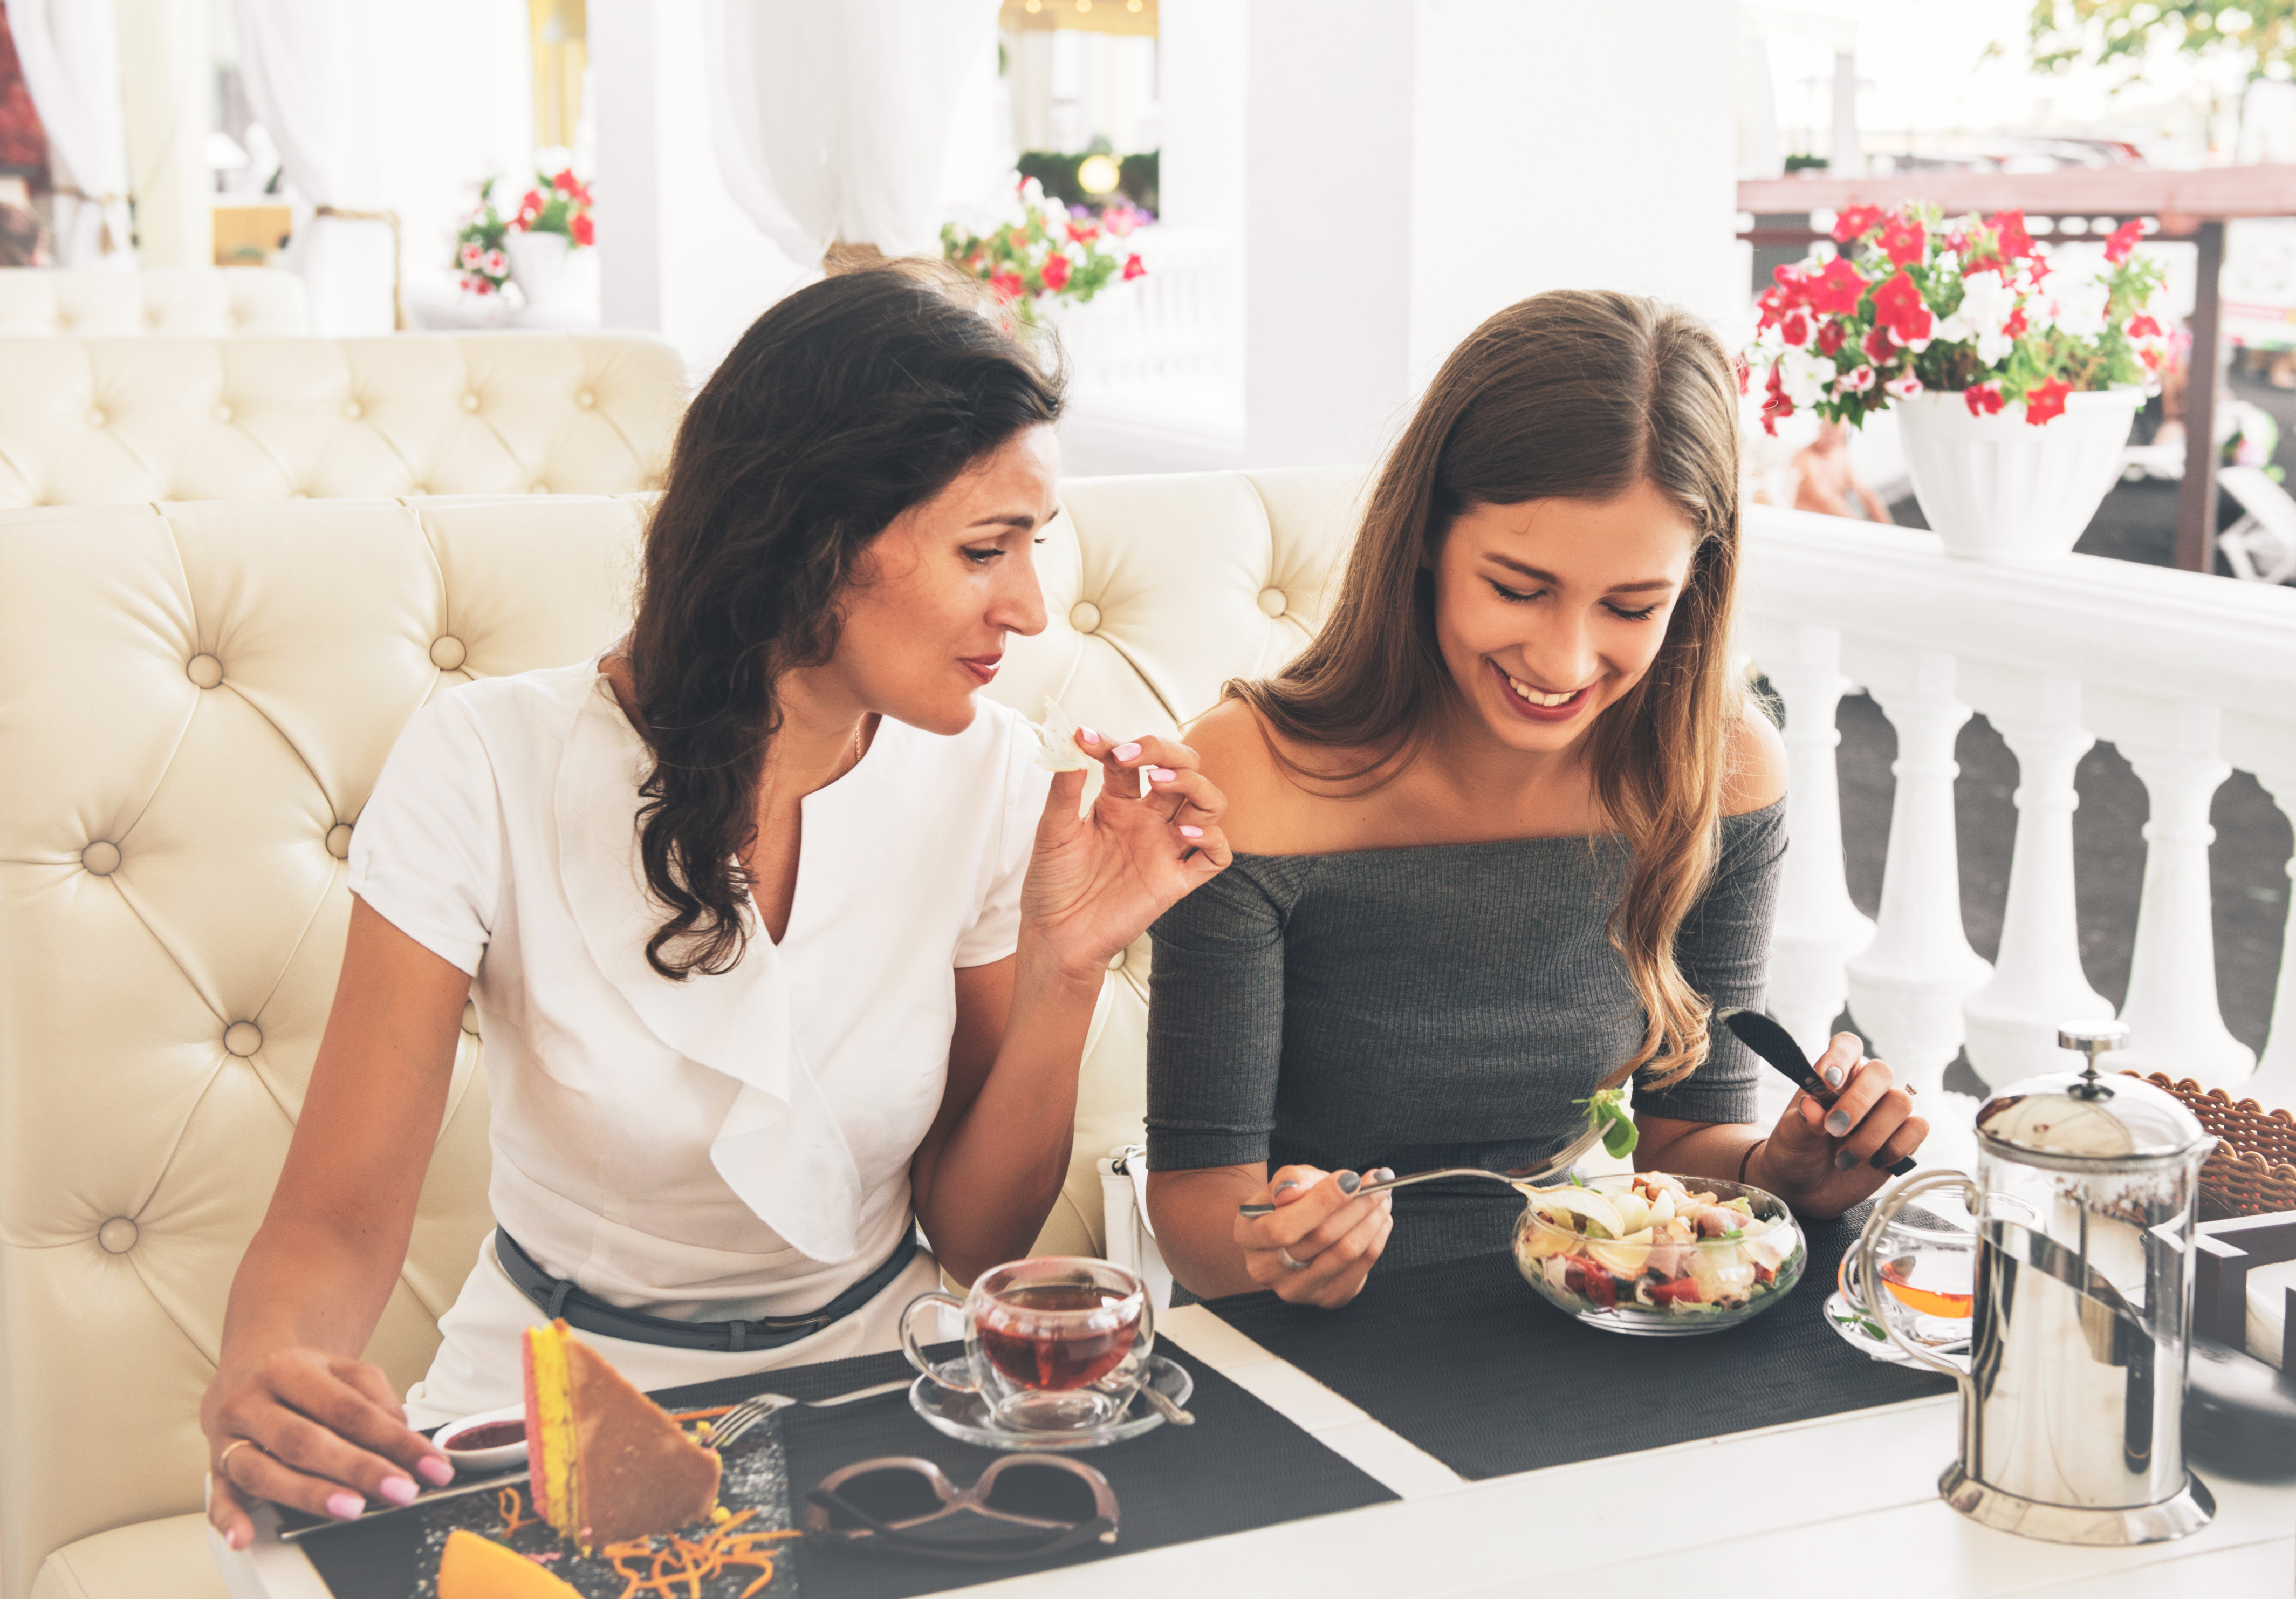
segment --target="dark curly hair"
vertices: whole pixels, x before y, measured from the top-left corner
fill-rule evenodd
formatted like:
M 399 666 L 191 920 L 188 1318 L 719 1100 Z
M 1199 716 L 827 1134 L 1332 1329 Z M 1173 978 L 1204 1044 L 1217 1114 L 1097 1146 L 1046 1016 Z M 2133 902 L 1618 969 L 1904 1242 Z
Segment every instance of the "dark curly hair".
M 736 858 L 756 832 L 756 791 L 767 744 L 782 726 L 775 681 L 787 670 L 825 663 L 839 642 L 839 601 L 864 551 L 901 512 L 937 495 L 975 463 L 1029 427 L 1057 422 L 1063 400 L 1055 348 L 1033 349 L 1004 328 L 976 282 L 935 262 L 898 262 L 836 275 L 784 298 L 757 320 L 703 386 L 679 428 L 664 493 L 650 522 L 629 654 L 641 733 L 653 758 L 637 812 L 643 867 L 651 894 L 669 914 L 647 942 L 649 964 L 671 980 L 731 970 L 746 949 L 748 877 Z

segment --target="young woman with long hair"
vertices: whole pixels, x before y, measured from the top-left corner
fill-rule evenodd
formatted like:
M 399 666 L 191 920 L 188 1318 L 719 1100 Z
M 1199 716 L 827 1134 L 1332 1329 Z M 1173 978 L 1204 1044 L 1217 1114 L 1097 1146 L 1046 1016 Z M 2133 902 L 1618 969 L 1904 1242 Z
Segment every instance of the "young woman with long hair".
M 1688 316 L 1626 294 L 1555 291 L 1526 300 L 1486 321 L 1445 363 L 1377 480 L 1331 617 L 1309 648 L 1272 680 L 1236 683 L 1188 736 L 1230 805 L 1234 865 L 1156 923 L 1149 1041 L 1148 1199 L 1160 1248 L 1184 1287 L 1204 1297 L 1270 1287 L 1290 1300 L 1334 1306 L 1355 1296 L 1376 1260 L 1419 1261 L 1504 1247 L 1520 1198 L 1490 1183 L 1358 1196 L 1363 1174 L 1457 1166 L 1516 1168 L 1552 1155 L 1585 1128 L 1589 1093 L 1631 1067 L 1641 1167 L 1749 1181 L 1819 1217 L 1862 1199 L 1927 1132 L 1903 1090 L 1844 1033 L 1819 1065 L 1841 1095 L 1833 1113 L 1800 1096 L 1773 1129 L 1753 1126 L 1755 1060 L 1727 1035 L 1708 1030 L 1714 1005 L 1760 1006 L 1783 837 L 1784 751 L 1775 729 L 1742 696 L 1726 647 L 1738 561 L 1737 382 L 1719 343 Z
M 644 1388 L 897 1347 L 896 1316 L 914 1294 L 1027 1250 L 1069 1167 L 1078 1066 L 1106 964 L 1170 904 L 1226 864 L 1219 796 L 1176 742 L 1079 738 L 1115 782 L 1080 816 L 1084 773 L 1038 771 L 1033 732 L 1014 712 L 978 700 L 1011 636 L 1046 625 L 1030 546 L 1054 513 L 1059 384 L 945 273 L 901 266 L 832 277 L 767 310 L 704 385 L 680 429 L 666 489 L 649 526 L 634 629 L 598 660 L 472 684 L 433 699 L 406 727 L 357 822 L 348 870 L 355 898 L 339 988 L 274 1201 L 234 1279 L 217 1374 L 205 1401 L 214 1526 L 243 1548 L 257 1496 L 338 1517 L 452 1475 L 420 1427 L 517 1400 L 523 1328 L 562 1316 Z M 448 1091 L 465 997 L 476 1002 L 491 1098 L 493 1233 L 441 1326 L 442 1347 L 403 1408 L 362 1350 L 398 1281 Z

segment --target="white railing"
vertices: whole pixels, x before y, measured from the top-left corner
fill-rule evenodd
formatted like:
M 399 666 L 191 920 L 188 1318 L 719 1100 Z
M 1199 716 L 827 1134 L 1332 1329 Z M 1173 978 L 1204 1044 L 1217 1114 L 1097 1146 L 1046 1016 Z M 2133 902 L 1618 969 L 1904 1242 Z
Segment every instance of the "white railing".
M 1242 290 L 1234 250 L 1225 234 L 1158 224 L 1131 236 L 1148 274 L 1128 283 L 1119 283 L 1063 316 L 1060 332 L 1071 361 L 1073 406 L 1100 422 L 1241 446 Z
M 2097 739 L 2116 743 L 2146 788 L 2146 859 L 2124 1017 L 2133 1037 L 2117 1064 L 2296 1104 L 2296 935 L 2284 944 L 2269 1038 L 2261 1061 L 2226 1030 L 2218 1004 L 2209 869 L 2210 797 L 2235 768 L 2253 772 L 2283 811 L 2296 819 L 2296 591 L 2077 555 L 2032 566 L 1984 565 L 1946 558 L 1933 535 L 1763 507 L 1748 508 L 1739 642 L 1785 701 L 1791 835 L 1773 962 L 1771 1010 L 1805 1044 L 1821 1040 L 1845 1002 L 1871 1050 L 1931 1093 L 1964 1043 L 1977 1074 L 1995 1086 L 2065 1063 L 2054 1043 L 2058 1021 L 2111 1013 L 2083 975 L 2074 914 L 2074 766 Z M 2018 820 L 1997 963 L 1972 952 L 1962 927 L 1953 790 L 1955 735 L 1975 710 L 1988 716 L 2019 761 Z M 1844 880 L 1835 757 L 1839 700 L 1859 686 L 1871 693 L 1898 733 L 1897 783 L 1878 920 L 1857 912 Z

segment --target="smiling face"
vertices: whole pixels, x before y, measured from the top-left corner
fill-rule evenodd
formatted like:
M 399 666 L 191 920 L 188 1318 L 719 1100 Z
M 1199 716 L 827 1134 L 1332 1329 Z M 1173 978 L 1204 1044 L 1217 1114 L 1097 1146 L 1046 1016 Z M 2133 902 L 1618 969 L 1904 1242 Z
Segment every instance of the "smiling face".
M 940 493 L 903 512 L 868 546 L 839 606 L 841 625 L 837 649 L 828 664 L 808 674 L 808 686 L 855 714 L 882 713 L 926 731 L 951 736 L 970 726 L 976 710 L 972 695 L 994 679 L 1008 634 L 1032 635 L 1045 627 L 1046 616 L 1031 549 L 1039 529 L 1057 512 L 1058 447 L 1050 426 L 1029 428 L 973 464 Z
M 1551 497 L 1509 505 L 1473 505 L 1455 519 L 1434 564 L 1435 627 L 1439 649 L 1466 707 L 1499 742 L 1526 753 L 1557 753 L 1578 744 L 1603 710 L 1629 693 L 1655 660 L 1687 574 L 1699 534 L 1689 517 L 1647 480 L 1609 502 Z

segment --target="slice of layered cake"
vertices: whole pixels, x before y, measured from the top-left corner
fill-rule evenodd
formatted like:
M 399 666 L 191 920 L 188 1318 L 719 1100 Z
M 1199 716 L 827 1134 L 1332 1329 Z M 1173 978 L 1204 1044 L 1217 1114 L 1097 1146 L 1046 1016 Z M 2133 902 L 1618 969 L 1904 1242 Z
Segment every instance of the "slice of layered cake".
M 525 1332 L 524 1376 L 531 1496 L 542 1518 L 586 1553 L 629 1539 L 661 1535 L 709 1518 L 716 1504 L 721 1470 L 718 1454 L 692 1441 L 674 1421 L 559 1321 Z

